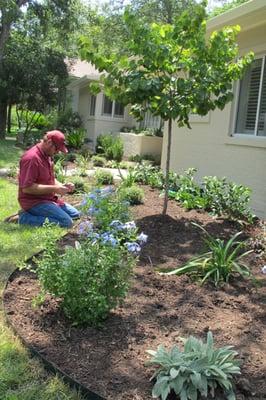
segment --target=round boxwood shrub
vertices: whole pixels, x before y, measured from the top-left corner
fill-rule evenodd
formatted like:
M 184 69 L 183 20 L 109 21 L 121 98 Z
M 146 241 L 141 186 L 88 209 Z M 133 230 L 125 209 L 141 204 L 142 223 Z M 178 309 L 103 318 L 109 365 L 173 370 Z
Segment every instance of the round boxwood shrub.
M 134 186 L 124 188 L 120 190 L 120 195 L 122 199 L 127 201 L 132 205 L 142 204 L 144 201 L 144 190 L 139 187 L 135 185 L 132 185 Z
M 105 157 L 96 155 L 95 155 L 91 157 L 91 159 L 93 163 L 94 166 L 103 167 L 105 166 L 106 162 L 107 161 Z
M 97 170 L 95 174 L 96 184 L 99 185 L 108 185 L 113 184 L 113 176 L 111 172 L 102 170 Z

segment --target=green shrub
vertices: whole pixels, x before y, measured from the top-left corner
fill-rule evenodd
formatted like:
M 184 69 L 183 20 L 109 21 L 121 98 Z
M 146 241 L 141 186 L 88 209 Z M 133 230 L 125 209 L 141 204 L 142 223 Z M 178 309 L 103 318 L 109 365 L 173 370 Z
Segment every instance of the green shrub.
M 89 167 L 90 156 L 84 156 L 80 154 L 78 154 L 76 158 L 76 163 L 78 167 L 78 174 L 81 176 L 86 177 L 87 175 L 87 171 Z
M 65 161 L 74 162 L 76 160 L 77 156 L 77 154 L 72 152 L 68 152 L 70 153 L 67 153 L 64 155 Z
M 123 144 L 122 139 L 118 136 L 114 136 L 111 134 L 102 134 L 97 137 L 96 148 L 96 152 L 102 154 L 106 157 L 107 160 L 114 160 L 118 162 L 122 161 L 123 153 Z
M 66 178 L 65 163 L 64 156 L 61 157 L 60 156 L 54 164 L 54 170 L 56 179 L 61 183 L 65 183 L 66 182 Z
M 74 112 L 70 109 L 67 109 L 59 114 L 57 121 L 57 129 L 59 129 L 62 131 L 67 134 L 72 132 L 74 130 L 78 129 L 82 127 L 82 121 L 81 117 L 78 112 Z
M 134 155 L 129 156 L 129 161 L 135 162 L 139 162 L 139 164 L 142 160 L 142 156 L 138 154 Z
M 227 182 L 226 178 L 218 178 L 215 176 L 206 176 L 203 180 L 203 186 L 204 198 L 206 202 L 206 209 L 211 210 L 214 214 L 226 216 L 227 218 L 240 221 L 245 220 L 250 223 L 252 223 L 254 218 L 249 207 L 251 191 L 248 187 L 242 185 L 238 185 L 232 182 Z
M 184 175 L 179 175 L 177 179 L 178 190 L 175 195 L 175 199 L 179 202 L 187 209 L 192 209 L 205 208 L 206 204 L 205 200 L 202 196 L 202 191 L 200 187 L 194 180 L 194 175 L 198 170 L 195 168 L 190 168 L 184 172 Z
M 7 176 L 11 178 L 16 178 L 18 174 L 19 169 L 17 164 L 12 164 L 9 168 L 7 172 Z
M 82 128 L 78 128 L 68 133 L 66 137 L 67 145 L 72 148 L 75 149 L 81 149 L 82 146 L 84 142 L 85 134 L 85 130 Z
M 88 185 L 81 177 L 77 176 L 72 176 L 74 177 L 70 177 L 69 179 L 75 186 L 73 193 L 85 193 L 88 189 Z
M 133 205 L 142 204 L 144 201 L 144 190 L 139 187 L 135 185 L 131 185 L 133 186 L 122 188 L 120 191 L 121 200 L 122 199 L 127 201 L 131 204 L 129 205 Z
M 94 166 L 103 167 L 105 166 L 106 162 L 106 158 L 102 156 L 95 155 L 91 157 L 91 159 L 93 163 Z
M 130 220 L 129 206 L 128 202 L 122 201 L 119 199 L 117 191 L 111 187 L 107 187 L 103 189 L 98 188 L 93 191 L 84 197 L 82 204 L 82 210 L 85 215 L 88 215 L 94 219 L 96 226 L 102 230 L 108 230 L 110 225 L 114 220 L 118 220 L 122 222 L 122 223 Z
M 202 230 L 206 236 L 205 241 L 208 251 L 192 259 L 184 265 L 172 271 L 165 273 L 169 275 L 177 274 L 176 275 L 188 274 L 200 279 L 202 284 L 206 281 L 212 281 L 217 286 L 221 283 L 228 282 L 232 275 L 240 275 L 243 277 L 250 277 L 250 271 L 248 266 L 243 263 L 242 258 L 253 251 L 252 250 L 244 252 L 241 251 L 246 244 L 242 241 L 236 241 L 243 232 L 239 232 L 233 236 L 230 240 L 226 242 L 221 239 L 212 237 L 204 228 L 194 223 L 193 224 Z
M 157 379 L 151 394 L 155 398 L 159 398 L 166 400 L 172 390 L 181 400 L 197 400 L 199 395 L 205 398 L 215 398 L 216 389 L 221 389 L 228 400 L 235 400 L 232 382 L 233 375 L 240 374 L 239 362 L 235 359 L 238 353 L 232 350 L 232 346 L 228 346 L 215 349 L 213 345 L 213 340 L 212 333 L 208 331 L 206 344 L 192 336 L 184 341 L 184 351 L 181 351 L 176 345 L 168 352 L 161 344 L 156 351 L 148 350 L 147 352 L 153 357 L 148 363 L 154 365 L 158 368 L 152 377 Z
M 37 261 L 37 274 L 43 291 L 47 292 L 60 299 L 62 308 L 66 316 L 70 319 L 73 324 L 80 325 L 87 324 L 95 326 L 101 323 L 108 315 L 109 311 L 115 307 L 126 295 L 129 285 L 132 268 L 135 263 L 135 258 L 124 249 L 119 246 L 113 246 L 98 241 L 91 245 L 91 242 L 76 242 L 75 248 L 70 247 L 66 247 L 64 254 L 60 254 L 49 229 L 46 236 L 45 251 L 43 257 Z
M 113 184 L 113 176 L 111 172 L 102 170 L 97 170 L 95 174 L 96 184 L 100 186 L 101 185 L 108 185 Z

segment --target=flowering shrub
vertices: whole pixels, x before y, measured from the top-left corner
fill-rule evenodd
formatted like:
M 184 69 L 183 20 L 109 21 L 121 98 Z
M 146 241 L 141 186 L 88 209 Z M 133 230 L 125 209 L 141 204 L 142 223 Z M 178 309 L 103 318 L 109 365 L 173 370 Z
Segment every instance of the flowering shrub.
M 113 220 L 109 225 L 107 231 L 101 232 L 94 230 L 93 222 L 85 221 L 81 223 L 79 229 L 79 233 L 85 237 L 85 240 L 89 241 L 93 244 L 97 243 L 106 244 L 115 247 L 119 246 L 124 248 L 130 253 L 137 255 L 141 252 L 141 246 L 147 242 L 147 237 L 144 233 L 138 234 L 138 230 L 134 221 L 131 221 L 124 223 L 118 220 Z
M 44 292 L 48 292 L 61 300 L 61 305 L 66 315 L 75 324 L 79 325 L 84 324 L 97 325 L 106 318 L 110 310 L 116 306 L 121 299 L 125 297 L 128 289 L 131 273 L 143 244 L 147 241 L 147 236 L 143 233 L 139 234 L 135 222 L 127 220 L 129 215 L 127 203 L 120 201 L 112 188 L 96 189 L 84 197 L 83 208 L 85 215 L 91 217 L 93 221 L 86 219 L 79 224 L 80 241 L 75 242 L 75 247 L 67 247 L 62 255 L 59 251 L 49 223 L 46 227 L 45 253 L 41 260 L 37 261 L 37 274 Z
M 37 263 L 37 274 L 44 292 L 48 292 L 61 300 L 61 305 L 65 314 L 74 324 L 79 325 L 89 324 L 94 326 L 100 324 L 108 315 L 109 311 L 117 305 L 122 298 L 124 298 L 128 290 L 132 269 L 136 262 L 136 258 L 125 249 L 119 246 L 114 246 L 111 240 L 102 240 L 86 241 L 76 242 L 76 247 L 67 247 L 64 253 L 60 254 L 56 245 L 47 233 L 46 250 L 43 257 Z
M 116 191 L 111 187 L 107 187 L 103 189 L 96 189 L 85 196 L 83 200 L 81 205 L 83 213 L 87 216 L 91 217 L 94 221 L 97 228 L 99 228 L 103 231 L 107 230 L 110 224 L 114 220 L 119 220 L 124 223 L 130 219 L 129 207 L 129 203 L 125 201 L 119 201 Z

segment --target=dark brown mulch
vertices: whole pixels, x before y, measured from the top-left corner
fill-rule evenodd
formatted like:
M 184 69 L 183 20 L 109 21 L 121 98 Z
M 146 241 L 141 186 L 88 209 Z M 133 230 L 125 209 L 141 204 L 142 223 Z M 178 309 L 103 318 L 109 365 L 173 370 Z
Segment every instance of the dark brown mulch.
M 72 327 L 64 317 L 58 306 L 58 302 L 48 296 L 43 306 L 34 310 L 31 305 L 32 298 L 38 293 L 39 287 L 35 277 L 28 272 L 19 273 L 8 286 L 4 296 L 6 310 L 9 317 L 25 340 L 72 377 L 93 391 L 110 400 L 150 400 L 152 384 L 149 380 L 153 371 L 144 365 L 148 358 L 145 350 L 156 349 L 159 343 L 169 347 L 175 343 L 180 344 L 180 337 L 185 337 L 191 334 L 204 339 L 208 330 L 212 330 L 217 346 L 234 345 L 238 351 L 242 366 L 242 376 L 236 380 L 237 400 L 249 399 L 259 400 L 266 399 L 266 364 L 265 305 L 266 299 L 265 280 L 260 271 L 264 261 L 253 255 L 248 262 L 261 285 L 255 287 L 253 283 L 237 279 L 230 284 L 218 289 L 209 285 L 201 287 L 185 276 L 161 276 L 154 270 L 158 267 L 167 268 L 179 265 L 201 251 L 203 244 L 202 233 L 189 223 L 194 221 L 203 225 L 211 233 L 221 237 L 228 237 L 240 229 L 236 225 L 227 221 L 214 219 L 206 213 L 187 212 L 174 202 L 170 202 L 167 216 L 160 215 L 162 208 L 162 199 L 159 199 L 157 191 L 145 188 L 145 204 L 134 208 L 135 219 L 140 229 L 149 235 L 149 242 L 143 250 L 139 263 L 135 271 L 131 290 L 123 305 L 112 312 L 101 329 Z M 260 234 L 259 226 L 249 229 L 249 235 L 254 237 Z M 71 236 L 64 240 L 71 241 Z

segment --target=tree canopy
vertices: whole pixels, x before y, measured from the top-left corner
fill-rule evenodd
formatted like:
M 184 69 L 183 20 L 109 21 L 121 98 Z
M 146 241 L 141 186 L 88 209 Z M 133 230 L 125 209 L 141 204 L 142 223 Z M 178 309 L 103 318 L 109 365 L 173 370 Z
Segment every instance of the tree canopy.
M 64 59 L 68 55 L 78 54 L 75 44 L 75 35 L 81 25 L 85 25 L 84 16 L 80 13 L 89 9 L 84 6 L 82 8 L 80 0 L 0 0 L 0 136 L 5 137 L 7 110 L 8 105 L 16 104 L 29 109 L 44 110 L 44 105 L 50 106 L 56 102 L 61 87 L 66 84 L 67 70 Z
M 182 13 L 172 24 L 140 24 L 138 17 L 129 10 L 125 11 L 124 18 L 128 34 L 123 47 L 110 55 L 96 51 L 93 47 L 93 41 L 86 37 L 81 38 L 81 56 L 95 65 L 99 71 L 103 72 L 102 77 L 105 93 L 111 98 L 125 104 L 131 104 L 131 110 L 134 116 L 140 118 L 147 111 L 160 116 L 163 120 L 168 121 L 168 144 L 166 174 L 166 194 L 164 214 L 167 206 L 168 182 L 172 128 L 172 121 L 175 120 L 180 127 L 185 125 L 189 127 L 189 118 L 192 113 L 203 115 L 216 108 L 222 109 L 233 97 L 232 86 L 233 81 L 240 78 L 245 68 L 252 60 L 251 54 L 238 58 L 238 47 L 236 43 L 236 36 L 239 31 L 240 27 L 227 27 L 218 32 L 213 32 L 209 39 L 206 38 L 206 2 L 203 1 Z M 94 84 L 95 91 L 101 89 Z

